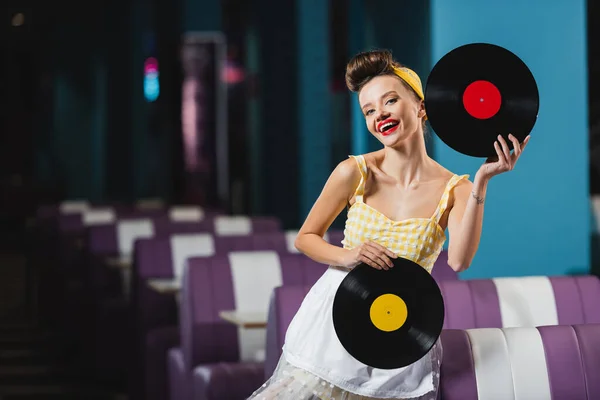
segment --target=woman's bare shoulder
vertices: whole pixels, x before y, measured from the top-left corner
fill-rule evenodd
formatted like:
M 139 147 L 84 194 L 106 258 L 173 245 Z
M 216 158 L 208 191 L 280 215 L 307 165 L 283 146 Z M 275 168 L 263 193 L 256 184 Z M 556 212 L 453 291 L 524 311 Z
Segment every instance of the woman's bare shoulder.
M 331 176 L 341 180 L 352 182 L 356 180 L 360 180 L 360 171 L 359 166 L 356 160 L 351 156 L 338 163 Z
M 438 163 L 436 161 L 435 163 L 436 165 L 434 174 L 441 179 L 446 181 L 450 180 L 453 176 L 458 175 L 463 175 L 461 174 L 457 174 Z M 461 184 L 463 182 L 468 182 L 468 178 L 466 178 L 461 180 Z
M 362 155 L 365 160 L 368 169 L 370 169 L 370 167 L 376 166 L 380 164 L 384 157 L 384 149 L 380 149 L 382 150 L 373 151 L 373 152 L 366 153 Z
M 349 202 L 360 182 L 361 176 L 359 164 L 353 157 L 349 157 L 339 163 L 332 172 L 324 189 L 324 193 L 331 193 L 331 195 L 338 197 L 342 197 Z
M 451 191 L 450 203 L 448 208 L 452 209 L 456 199 L 460 199 L 462 201 L 466 201 L 468 198 L 472 189 L 473 183 L 469 179 L 467 175 L 464 178 L 455 183 Z M 439 169 L 438 174 L 443 181 L 448 182 L 456 175 L 461 176 L 464 174 L 457 174 L 453 172 L 439 164 Z

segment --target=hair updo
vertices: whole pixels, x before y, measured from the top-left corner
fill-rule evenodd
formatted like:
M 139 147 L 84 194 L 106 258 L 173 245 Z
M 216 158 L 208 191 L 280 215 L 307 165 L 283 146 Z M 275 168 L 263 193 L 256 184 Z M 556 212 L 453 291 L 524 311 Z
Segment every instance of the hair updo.
M 394 60 L 389 50 L 371 50 L 373 51 L 361 52 L 354 56 L 347 64 L 345 78 L 348 89 L 353 92 L 360 92 L 365 85 L 372 79 L 378 76 L 389 75 L 397 76 L 393 68 L 402 68 L 406 66 Z M 417 102 L 421 102 L 421 99 L 408 83 L 399 78 L 402 83 L 414 97 Z M 422 119 L 422 125 L 425 136 L 427 137 L 426 126 L 426 120 Z
M 371 50 L 373 51 L 361 52 L 354 56 L 347 64 L 345 78 L 346 84 L 349 90 L 353 92 L 360 92 L 363 87 L 372 79 L 378 76 L 387 75 L 396 75 L 393 68 L 401 68 L 405 66 L 393 59 L 392 54 L 389 50 Z M 401 79 L 402 84 L 414 95 L 418 102 L 421 100 L 414 90 L 407 83 Z

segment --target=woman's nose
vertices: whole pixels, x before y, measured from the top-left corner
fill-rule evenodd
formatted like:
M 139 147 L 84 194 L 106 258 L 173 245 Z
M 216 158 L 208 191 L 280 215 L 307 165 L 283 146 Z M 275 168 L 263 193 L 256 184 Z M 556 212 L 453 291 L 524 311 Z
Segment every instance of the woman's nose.
M 389 112 L 388 112 L 384 110 L 379 110 L 376 115 L 377 121 L 381 121 L 387 119 L 385 118 L 389 117 Z

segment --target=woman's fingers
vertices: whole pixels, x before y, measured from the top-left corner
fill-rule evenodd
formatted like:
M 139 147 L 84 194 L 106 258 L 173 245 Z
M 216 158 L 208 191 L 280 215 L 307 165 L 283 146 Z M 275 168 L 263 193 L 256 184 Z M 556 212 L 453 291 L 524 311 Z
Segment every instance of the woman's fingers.
M 387 269 L 384 262 L 380 261 L 372 254 L 366 251 L 363 251 L 359 256 L 360 261 L 378 270 Z
M 367 245 L 375 247 L 378 250 L 389 257 L 393 258 L 397 258 L 397 255 L 385 247 L 375 242 L 371 241 L 367 241 L 366 243 Z
M 509 134 L 509 138 L 511 141 L 513 145 L 514 152 L 513 153 L 513 158 L 517 159 L 519 156 L 522 150 L 521 148 L 521 144 L 519 143 L 518 139 L 511 134 Z
M 376 269 L 382 270 L 387 270 L 393 267 L 394 265 L 390 258 L 397 258 L 396 254 L 385 247 L 373 241 L 365 241 L 358 249 L 358 261 L 366 264 Z
M 386 270 L 394 266 L 393 264 L 387 255 L 382 251 L 376 247 L 367 243 L 363 247 L 363 254 Z
M 507 164 L 507 162 L 505 158 L 504 153 L 498 141 L 495 141 L 494 143 L 494 147 L 496 151 L 498 159 L 497 162 L 499 162 L 503 164 Z
M 521 152 L 523 152 L 526 146 L 529 142 L 530 138 L 530 135 L 528 135 L 524 140 L 522 144 L 521 145 Z
M 510 169 L 511 163 L 510 165 L 511 158 L 510 149 L 506 141 L 502 135 L 498 135 L 498 141 L 500 142 L 503 154 L 504 154 L 504 158 L 506 161 Z

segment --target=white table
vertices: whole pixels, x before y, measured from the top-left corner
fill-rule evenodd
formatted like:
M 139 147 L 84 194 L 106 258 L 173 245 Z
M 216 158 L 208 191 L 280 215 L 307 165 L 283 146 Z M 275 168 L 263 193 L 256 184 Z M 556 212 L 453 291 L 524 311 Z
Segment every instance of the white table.
M 258 328 L 265 328 L 267 325 L 267 314 L 263 312 L 247 312 L 241 311 L 229 310 L 227 311 L 222 311 L 218 314 L 222 319 L 243 328 L 249 329 Z
M 178 294 L 181 290 L 181 283 L 179 280 L 168 278 L 167 279 L 163 278 L 157 278 L 155 279 L 149 279 L 147 282 L 148 286 L 154 290 L 162 294 Z

